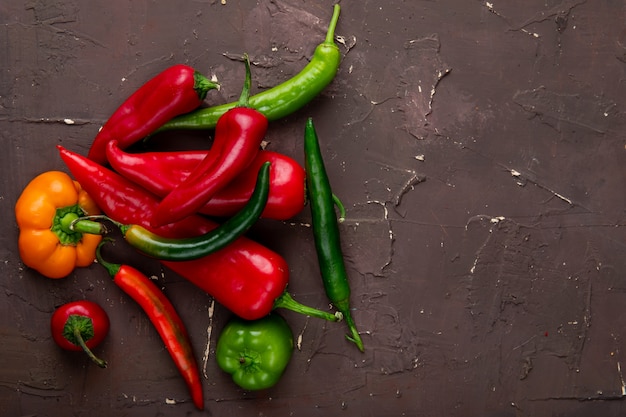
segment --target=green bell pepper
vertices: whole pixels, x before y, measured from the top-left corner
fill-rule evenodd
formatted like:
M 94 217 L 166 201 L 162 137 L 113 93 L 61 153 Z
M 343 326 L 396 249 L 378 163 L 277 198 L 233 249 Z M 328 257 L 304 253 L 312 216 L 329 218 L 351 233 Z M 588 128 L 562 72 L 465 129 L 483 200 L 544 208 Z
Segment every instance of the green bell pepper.
M 294 346 L 293 334 L 288 324 L 282 317 L 275 313 L 272 313 L 258 320 L 249 321 L 236 317 L 227 323 L 218 340 L 216 348 L 216 359 L 219 366 L 223 371 L 232 375 L 232 379 L 237 385 L 246 390 L 259 390 L 269 388 L 276 384 L 282 375 L 291 358 Z

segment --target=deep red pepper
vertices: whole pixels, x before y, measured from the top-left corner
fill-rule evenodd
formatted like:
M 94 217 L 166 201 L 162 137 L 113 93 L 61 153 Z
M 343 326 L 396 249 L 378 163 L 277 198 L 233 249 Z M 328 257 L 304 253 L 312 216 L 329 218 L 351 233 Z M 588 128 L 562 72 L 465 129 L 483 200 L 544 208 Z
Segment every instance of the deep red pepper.
M 154 213 L 152 224 L 157 227 L 176 221 L 195 213 L 214 196 L 216 192 L 229 183 L 254 160 L 257 155 L 268 126 L 268 119 L 260 112 L 248 106 L 251 80 L 249 61 L 245 55 L 246 73 L 246 78 L 238 106 L 226 112 L 218 121 L 211 150 L 199 165 L 192 171 L 188 177 L 164 197 Z
M 301 212 L 305 203 L 305 170 L 296 160 L 277 152 L 261 150 L 247 168 L 225 187 L 216 193 L 198 212 L 209 216 L 226 217 L 232 216 L 246 204 L 253 192 L 258 171 L 264 162 L 270 162 L 272 167 L 270 174 L 270 192 L 262 217 L 279 220 L 287 220 Z M 123 176 L 162 198 L 185 179 L 211 151 L 198 150 L 166 152 L 153 152 L 131 153 L 125 152 L 117 146 L 114 140 L 107 145 L 107 158 L 112 168 Z
M 275 308 L 285 308 L 304 314 L 332 321 L 336 321 L 340 317 L 299 304 L 292 299 L 286 289 L 289 278 L 289 270 L 286 261 L 279 254 L 245 237 L 241 237 L 219 251 L 198 259 L 189 261 L 161 261 L 162 264 L 214 297 L 221 304 L 239 317 L 249 320 L 255 320 L 266 315 Z M 74 177 L 89 194 L 103 212 L 115 221 L 126 224 L 137 224 L 164 237 L 186 237 L 197 236 L 216 228 L 217 224 L 201 216 L 190 216 L 180 221 L 157 228 L 150 226 L 150 220 L 158 203 L 157 197 L 105 167 L 58 145 L 61 157 Z
M 113 279 L 115 284 L 140 305 L 151 321 L 165 344 L 168 351 L 184 380 L 189 390 L 194 404 L 201 411 L 204 407 L 202 386 L 198 367 L 187 330 L 182 320 L 169 300 L 159 288 L 146 276 L 138 270 L 128 265 L 117 264 L 108 262 L 103 259 L 100 252 L 103 242 L 98 246 L 97 253 L 98 262 L 104 267 Z
M 108 334 L 110 327 L 110 320 L 105 310 L 98 304 L 94 302 L 86 300 L 79 300 L 64 304 L 55 310 L 51 318 L 50 325 L 52 337 L 57 344 L 64 349 L 72 351 L 83 351 L 99 366 L 103 368 L 107 368 L 107 362 L 95 356 L 91 349 L 99 345 Z
M 167 68 L 148 81 L 125 100 L 114 112 L 95 137 L 87 157 L 101 164 L 106 164 L 106 143 L 115 138 L 121 148 L 125 148 L 152 133 L 173 117 L 192 111 L 199 107 L 210 89 L 217 88 L 218 84 L 212 82 L 190 66 L 179 64 Z

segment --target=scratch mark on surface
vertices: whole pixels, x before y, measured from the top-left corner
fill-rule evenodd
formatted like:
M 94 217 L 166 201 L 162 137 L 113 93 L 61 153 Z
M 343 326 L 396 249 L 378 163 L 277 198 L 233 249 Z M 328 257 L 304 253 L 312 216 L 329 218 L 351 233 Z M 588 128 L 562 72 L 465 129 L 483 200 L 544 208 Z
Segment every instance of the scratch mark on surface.
M 407 67 L 400 76 L 401 83 L 398 87 L 398 97 L 402 99 L 401 106 L 398 110 L 405 114 L 406 123 L 404 128 L 408 134 L 418 139 L 423 139 L 429 132 L 427 117 L 431 114 L 433 103 L 437 88 L 442 79 L 451 72 L 451 68 L 442 62 L 440 55 L 440 41 L 437 33 L 432 35 L 409 40 L 403 45 L 407 55 Z M 415 66 L 414 62 L 420 63 Z
M 304 332 L 305 332 L 308 325 L 309 320 L 309 317 L 307 317 L 304 325 L 302 329 L 299 333 L 297 337 L 296 348 L 297 346 L 298 351 L 301 351 L 303 339 Z
M 210 352 L 211 338 L 213 326 L 213 321 L 215 306 L 215 300 L 211 300 L 211 304 L 209 305 L 208 310 L 209 323 L 207 329 L 207 341 L 204 353 L 203 354 L 203 376 L 208 380 L 208 371 L 207 373 L 208 360 L 210 356 Z
M 541 183 L 536 180 L 523 176 L 521 172 L 515 169 L 510 168 L 500 164 L 506 171 L 510 172 L 511 176 L 515 178 L 518 185 L 523 187 L 528 182 L 545 191 L 549 192 L 552 196 L 557 198 L 565 202 L 570 206 L 577 206 L 581 207 L 591 213 L 591 210 L 581 205 L 576 203 L 571 199 L 551 188 Z
M 512 100 L 526 111 L 537 116 L 544 122 L 558 131 L 562 130 L 559 123 L 564 122 L 577 126 L 583 127 L 597 133 L 604 133 L 608 132 L 609 121 L 608 117 L 614 113 L 617 107 L 615 103 L 607 101 L 600 97 L 587 96 L 580 94 L 564 94 L 548 90 L 545 86 L 540 86 L 533 89 L 515 92 Z
M 473 262 L 469 272 L 473 275 L 479 262 L 481 255 L 489 244 L 491 239 L 491 235 L 493 231 L 493 227 L 505 220 L 505 217 L 503 216 L 494 217 L 486 215 L 475 215 L 470 218 L 466 223 L 465 230 L 467 231 L 471 223 L 478 221 L 488 220 L 491 225 L 488 230 L 489 235 L 488 233 L 487 237 L 481 245 L 476 251 L 476 255 Z
M 485 2 L 484 4 L 487 9 L 493 14 L 501 19 L 506 22 L 508 26 L 512 26 L 512 25 L 506 17 L 497 11 L 496 11 L 494 7 L 494 3 L 490 2 Z M 529 31 L 523 28 L 522 28 L 521 28 L 515 30 L 518 30 L 533 37 L 538 38 L 541 36 L 537 33 Z
M 626 396 L 626 384 L 624 380 L 623 374 L 621 369 L 621 365 L 619 361 L 617 363 L 617 370 L 619 377 L 621 385 L 621 394 L 622 396 Z
M 533 16 L 527 19 L 522 23 L 514 27 L 513 30 L 521 30 L 531 24 L 536 23 L 540 23 L 552 19 L 556 20 L 560 16 L 568 16 L 574 8 L 587 2 L 584 0 L 566 0 L 561 3 L 557 4 L 551 8 L 541 11 L 536 12 Z

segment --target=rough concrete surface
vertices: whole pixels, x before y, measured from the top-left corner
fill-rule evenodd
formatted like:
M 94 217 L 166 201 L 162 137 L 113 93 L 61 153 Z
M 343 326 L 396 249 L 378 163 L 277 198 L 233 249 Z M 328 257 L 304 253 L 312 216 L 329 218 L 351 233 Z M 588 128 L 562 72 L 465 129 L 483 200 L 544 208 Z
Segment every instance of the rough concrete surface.
M 343 58 L 336 79 L 313 102 L 293 115 L 269 125 L 267 147 L 303 162 L 303 130 L 306 117 L 314 117 L 333 189 L 347 207 L 347 217 L 340 230 L 352 291 L 353 314 L 366 345 L 364 354 L 344 339 L 345 327 L 281 310 L 299 341 L 283 379 L 269 391 L 243 392 L 216 366 L 215 342 L 230 313 L 205 293 L 151 259 L 132 253 L 129 259 L 159 283 L 187 325 L 202 374 L 206 411 L 197 411 L 162 342 L 143 311 L 122 293 L 98 264 L 78 269 L 62 280 L 49 280 L 21 264 L 13 207 L 23 187 L 36 175 L 47 170 L 66 170 L 55 145 L 86 155 L 94 136 L 111 113 L 139 86 L 169 65 L 183 62 L 220 81 L 222 89 L 207 96 L 206 105 L 235 100 L 240 93 L 243 68 L 237 57 L 247 51 L 252 61 L 254 93 L 289 79 L 304 66 L 323 37 L 335 2 L 327 0 L 195 0 L 187 1 L 11 0 L 1 3 L 0 102 L 2 244 L 0 248 L 0 413 L 4 416 L 281 416 L 568 417 L 625 415 L 626 239 L 626 119 L 626 4 L 613 0 L 527 0 L 523 1 L 435 0 L 342 1 L 337 33 Z M 308 208 L 288 222 L 262 220 L 248 235 L 283 255 L 290 265 L 290 292 L 302 302 L 325 309 L 328 305 L 319 275 Z M 110 362 L 106 370 L 97 368 L 85 357 L 58 349 L 50 336 L 49 319 L 56 306 L 83 297 L 100 303 L 111 316 L 111 333 L 96 352 Z M 210 147 L 211 132 L 177 132 L 154 136 L 154 148 Z

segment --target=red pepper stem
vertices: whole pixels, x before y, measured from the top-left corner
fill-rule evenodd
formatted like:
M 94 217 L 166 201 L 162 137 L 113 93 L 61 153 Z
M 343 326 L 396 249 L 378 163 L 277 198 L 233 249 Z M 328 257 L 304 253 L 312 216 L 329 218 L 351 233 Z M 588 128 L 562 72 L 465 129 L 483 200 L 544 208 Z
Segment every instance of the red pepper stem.
M 106 368 L 108 363 L 104 360 L 97 357 L 89 348 L 86 344 L 82 336 L 81 330 L 79 326 L 74 326 L 73 331 L 74 337 L 80 346 L 83 350 L 89 357 L 95 363 L 102 368 Z
M 204 100 L 207 94 L 210 89 L 215 89 L 220 90 L 220 85 L 209 80 L 202 74 L 198 71 L 194 71 L 194 84 L 193 88 L 198 96 L 199 100 Z
M 112 278 L 116 276 L 120 269 L 122 265 L 106 261 L 102 258 L 101 251 L 101 247 L 107 242 L 113 240 L 109 238 L 104 238 L 96 248 L 96 258 L 99 264 L 101 264 L 107 271 Z
M 251 72 L 249 58 L 248 54 L 244 52 L 243 58 L 245 65 L 246 73 L 244 83 L 237 107 L 250 107 L 249 102 L 251 86 Z
M 282 295 L 277 298 L 274 303 L 274 309 L 279 308 L 285 308 L 301 314 L 326 320 L 335 322 L 339 321 L 343 318 L 343 314 L 341 312 L 337 312 L 334 314 L 327 312 L 308 306 L 302 304 L 293 299 L 289 293 L 286 290 Z

